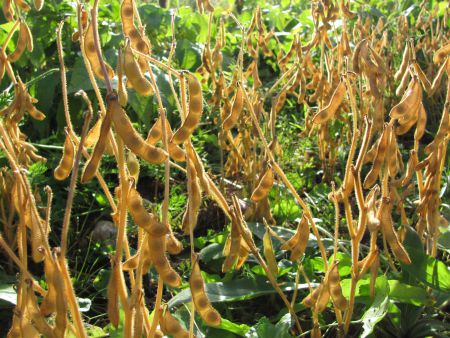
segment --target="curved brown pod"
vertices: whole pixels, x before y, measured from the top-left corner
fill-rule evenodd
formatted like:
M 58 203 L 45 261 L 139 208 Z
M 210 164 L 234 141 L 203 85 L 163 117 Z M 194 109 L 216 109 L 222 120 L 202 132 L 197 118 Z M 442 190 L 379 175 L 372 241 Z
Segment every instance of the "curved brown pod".
M 106 113 L 102 120 L 100 128 L 99 136 L 95 145 L 92 153 L 90 158 L 86 164 L 84 168 L 83 172 L 81 176 L 81 182 L 85 183 L 91 180 L 95 175 L 100 163 L 101 158 L 105 150 L 109 132 L 110 132 L 112 121 L 112 110 L 111 99 L 107 103 L 107 108 Z
M 177 272 L 172 268 L 169 261 L 166 256 L 165 251 L 166 244 L 165 243 L 166 239 L 165 236 L 155 237 L 149 236 L 146 244 L 148 251 L 148 257 L 158 273 L 161 277 L 164 283 L 172 287 L 179 287 L 181 283 L 181 278 Z
M 162 331 L 165 335 L 169 335 L 173 337 L 174 338 L 187 338 L 189 337 L 189 333 L 186 329 L 182 327 L 179 321 L 174 317 L 173 317 L 168 309 L 164 312 L 164 313 L 160 318 L 160 326 Z
M 313 117 L 312 122 L 316 124 L 322 124 L 326 122 L 332 118 L 343 101 L 345 97 L 346 91 L 345 81 L 340 81 L 333 94 L 327 106 L 320 111 Z
M 151 236 L 159 237 L 167 234 L 170 230 L 164 224 L 158 221 L 157 217 L 150 213 L 146 210 L 143 204 L 143 200 L 138 191 L 132 186 L 129 191 L 128 196 L 127 204 L 131 214 L 136 224 L 141 227 Z
M 378 211 L 377 217 L 380 221 L 380 226 L 383 233 L 391 249 L 394 254 L 402 263 L 407 264 L 411 264 L 411 260 L 408 254 L 403 246 L 400 242 L 397 233 L 395 232 L 393 223 L 391 215 L 391 201 L 389 197 L 382 197 L 381 204 Z
M 391 118 L 396 119 L 402 118 L 408 111 L 415 111 L 419 105 L 421 101 L 421 90 L 418 78 L 414 76 L 408 89 L 405 93 L 401 101 L 395 106 L 391 110 L 389 114 Z
M 58 180 L 63 180 L 67 178 L 70 174 L 74 164 L 75 152 L 75 147 L 68 133 L 67 128 L 65 128 L 66 137 L 63 148 L 63 153 L 60 161 L 57 167 L 54 172 L 54 177 Z
M 281 246 L 281 250 L 291 250 L 291 255 L 290 257 L 291 261 L 298 261 L 303 255 L 306 249 L 309 237 L 309 224 L 307 219 L 305 215 L 303 215 L 300 221 L 295 234 L 286 242 Z
M 198 125 L 201 119 L 203 108 L 203 101 L 201 85 L 199 80 L 192 74 L 188 72 L 187 78 L 188 82 L 189 100 L 189 109 L 186 117 L 180 128 L 176 131 L 172 138 L 171 137 L 170 143 L 179 144 L 184 142 L 187 140 Z
M 243 91 L 242 86 L 238 85 L 237 88 L 234 100 L 232 104 L 231 111 L 229 115 L 227 116 L 223 122 L 223 128 L 224 132 L 229 130 L 235 126 L 238 120 L 242 110 L 244 102 L 243 99 Z
M 134 153 L 146 161 L 155 164 L 162 163 L 167 157 L 167 153 L 163 150 L 146 143 L 139 133 L 134 128 L 130 120 L 118 101 L 117 96 L 115 96 L 109 99 L 109 108 L 111 112 L 111 117 L 115 130 L 123 140 L 126 146 Z
M 450 43 L 447 44 L 443 46 L 434 53 L 433 58 L 433 62 L 436 64 L 440 63 L 444 58 L 450 54 Z
M 328 278 L 329 282 L 329 288 L 330 294 L 334 304 L 338 309 L 342 311 L 347 309 L 348 305 L 347 299 L 343 296 L 341 287 L 337 261 L 335 261 L 330 269 Z
M 205 287 L 203 279 L 201 273 L 199 265 L 199 260 L 197 255 L 193 253 L 192 260 L 192 270 L 191 275 L 189 281 L 192 298 L 196 310 L 206 324 L 212 326 L 216 326 L 220 325 L 221 321 L 221 317 L 219 313 L 214 308 L 211 304 L 209 300 L 205 291 Z
M 384 162 L 388 145 L 389 145 L 390 135 L 392 131 L 392 125 L 385 124 L 383 132 L 378 142 L 377 149 L 373 164 L 371 169 L 367 175 L 364 181 L 364 188 L 368 189 L 373 185 L 378 177 L 381 167 Z
M 104 81 L 104 77 L 103 72 L 97 52 L 95 47 L 94 38 L 94 28 L 92 22 L 88 26 L 85 33 L 84 40 L 84 47 L 85 53 L 88 59 L 94 73 L 98 78 Z M 111 80 L 114 76 L 114 72 L 110 65 L 105 62 L 106 69 L 109 77 Z
M 264 198 L 269 194 L 271 188 L 272 188 L 274 181 L 274 176 L 273 169 L 269 166 L 266 170 L 260 181 L 258 185 L 253 192 L 251 196 L 251 200 L 255 202 L 261 201 Z
M 33 42 L 31 32 L 28 26 L 25 21 L 21 20 L 20 23 L 19 30 L 19 34 L 15 49 L 12 53 L 8 55 L 8 61 L 11 62 L 16 62 L 21 56 L 25 50 L 26 49 L 31 52 L 33 49 Z
M 129 82 L 132 86 L 139 94 L 144 96 L 148 96 L 152 95 L 154 91 L 151 83 L 145 77 L 141 70 L 137 61 L 134 56 L 133 52 L 131 48 L 130 40 L 128 40 L 124 50 L 124 68 L 125 74 Z

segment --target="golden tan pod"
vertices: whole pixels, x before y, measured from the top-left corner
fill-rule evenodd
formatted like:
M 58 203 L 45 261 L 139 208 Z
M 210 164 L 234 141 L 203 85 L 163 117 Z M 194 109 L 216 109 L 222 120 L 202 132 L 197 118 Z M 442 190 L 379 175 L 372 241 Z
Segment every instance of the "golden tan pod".
M 291 255 L 290 257 L 291 261 L 298 261 L 303 255 L 306 249 L 309 237 L 309 224 L 307 218 L 303 214 L 300 221 L 295 234 L 286 242 L 281 246 L 281 250 L 291 250 Z
M 343 296 L 341 287 L 338 267 L 338 263 L 336 260 L 332 265 L 330 269 L 328 278 L 329 282 L 329 288 L 330 294 L 334 304 L 339 310 L 343 311 L 347 309 L 348 303 L 347 299 Z
M 272 275 L 276 278 L 278 275 L 278 267 L 275 254 L 273 247 L 269 229 L 267 226 L 265 233 L 263 237 L 263 251 L 265 259 L 266 259 L 268 268 Z
M 189 338 L 189 333 L 186 329 L 181 326 L 180 322 L 176 318 L 172 316 L 168 308 L 167 308 L 162 316 L 161 315 L 160 321 L 160 325 L 162 332 L 166 335 L 172 336 L 174 338 Z
M 108 101 L 111 108 L 111 115 L 115 130 L 123 140 L 126 146 L 139 157 L 150 163 L 155 164 L 162 163 L 167 157 L 167 153 L 163 150 L 146 143 L 142 137 L 134 128 L 126 113 L 120 105 L 116 96 Z
M 397 158 L 398 147 L 396 135 L 394 132 L 391 132 L 391 135 L 388 148 L 387 151 L 387 156 L 386 160 L 389 174 L 390 177 L 395 178 L 396 175 L 398 171 Z
M 33 0 L 34 6 L 37 11 L 40 11 L 42 8 L 44 4 L 44 0 Z
M 441 65 L 431 85 L 430 94 L 429 92 L 429 97 L 433 95 L 440 86 L 443 76 L 446 71 L 447 66 L 450 64 L 450 58 L 447 57 L 446 61 Z
M 381 167 L 384 162 L 390 138 L 390 134 L 392 133 L 392 125 L 385 124 L 383 132 L 380 137 L 377 148 L 377 152 L 371 169 L 367 175 L 364 182 L 364 188 L 368 189 L 373 186 L 378 177 Z
M 44 268 L 45 278 L 47 282 L 48 287 L 47 292 L 40 306 L 40 313 L 44 316 L 48 316 L 56 311 L 57 293 L 53 281 L 56 271 L 54 263 L 50 256 L 46 255 L 44 262 Z M 62 278 L 59 275 L 58 278 Z
M 118 327 L 119 323 L 119 308 L 118 295 L 120 279 L 119 273 L 120 275 L 119 265 L 113 263 L 111 273 L 109 279 L 107 290 L 107 310 L 108 318 L 111 324 L 116 328 Z
M 199 265 L 199 260 L 197 255 L 193 253 L 192 260 L 192 270 L 189 282 L 193 301 L 195 306 L 196 310 L 206 324 L 212 326 L 216 326 L 220 325 L 221 321 L 221 317 L 219 313 L 214 308 L 211 304 L 205 291 L 205 287 L 201 272 Z
M 226 272 L 230 271 L 232 267 L 236 264 L 237 260 L 238 260 L 241 247 L 241 241 L 242 237 L 240 233 L 236 218 L 233 212 L 232 216 L 231 231 L 227 239 L 224 249 L 223 253 L 226 257 L 222 266 L 222 272 Z
M 14 21 L 14 11 L 12 5 L 12 0 L 3 0 L 2 9 L 5 17 L 7 21 L 11 22 Z
M 432 143 L 428 144 L 425 148 L 425 153 L 428 154 L 432 152 L 440 142 L 442 142 L 447 135 L 449 131 L 450 127 L 450 102 L 446 102 L 444 106 L 443 113 L 438 130 L 436 134 L 435 138 Z
M 139 161 L 136 156 L 133 152 L 128 152 L 126 161 L 127 167 L 130 177 L 133 177 L 135 184 L 138 180 L 140 171 L 140 166 Z
M 327 274 L 322 282 L 322 288 L 321 288 L 319 293 L 315 304 L 314 305 L 315 310 L 320 313 L 324 311 L 326 309 L 330 296 L 328 273 Z
M 117 66 L 117 78 L 118 76 L 117 84 L 117 90 L 119 102 L 120 103 L 122 107 L 127 107 L 126 106 L 128 102 L 128 95 L 127 91 L 126 86 L 123 80 L 124 64 L 124 59 L 121 48 L 120 50 L 119 48 Z
M 242 86 L 238 85 L 234 99 L 232 105 L 230 114 L 227 116 L 223 122 L 223 131 L 227 131 L 234 127 L 236 124 L 242 111 L 244 103 L 243 98 L 244 98 Z
M 273 169 L 269 166 L 268 166 L 265 172 L 251 196 L 251 200 L 255 202 L 261 201 L 264 198 L 268 195 L 273 185 L 274 181 L 274 176 Z
M 412 111 L 416 111 L 421 101 L 421 90 L 419 82 L 417 77 L 413 77 L 410 84 L 401 101 L 395 106 L 391 110 L 389 116 L 394 119 L 399 119 L 403 117 L 407 112 Z
M 75 152 L 75 147 L 68 133 L 67 128 L 65 128 L 66 137 L 64 142 L 63 153 L 60 162 L 58 166 L 54 172 L 54 177 L 58 180 L 63 180 L 67 178 L 70 174 L 74 164 Z
M 148 96 L 152 95 L 154 91 L 151 83 L 147 80 L 142 72 L 136 59 L 132 51 L 131 47 L 130 40 L 128 40 L 124 50 L 124 70 L 128 81 L 131 85 L 139 94 L 144 96 Z
M 411 264 L 410 258 L 403 246 L 400 242 L 396 232 L 395 232 L 391 214 L 391 210 L 392 210 L 390 198 L 386 197 L 383 197 L 378 212 L 378 218 L 380 221 L 381 229 L 391 249 L 394 254 L 402 263 L 407 264 Z
M 84 40 L 84 46 L 85 52 L 94 73 L 98 78 L 104 81 L 104 77 L 102 69 L 95 46 L 94 39 L 94 32 L 92 23 L 89 23 L 85 33 Z M 114 72 L 110 65 L 105 62 L 106 69 L 109 77 L 111 80 L 114 76 Z M 101 48 L 101 46 L 98 47 Z
M 416 61 L 415 63 L 414 61 L 413 66 L 426 92 L 429 93 L 431 92 L 431 84 L 426 75 L 423 71 L 419 64 Z
M 324 286 L 323 287 L 323 282 L 311 292 L 302 300 L 302 304 L 307 307 L 311 308 L 315 306 L 317 300 Z
M 157 217 L 147 211 L 144 206 L 142 198 L 135 188 L 131 187 L 129 191 L 128 198 L 128 207 L 133 218 L 135 222 L 138 226 L 143 228 L 150 236 L 160 237 L 165 235 L 169 233 L 169 228 L 162 223 L 158 221 Z
M 188 112 L 186 117 L 180 128 L 177 130 L 170 141 L 170 143 L 180 144 L 186 141 L 190 136 L 198 125 L 201 119 L 203 108 L 203 101 L 201 85 L 199 80 L 192 74 L 188 72 L 187 78 L 188 82 L 189 100 L 188 104 L 189 104 Z
M 95 176 L 98 169 L 100 162 L 102 156 L 105 151 L 106 145 L 108 139 L 108 135 L 111 128 L 112 120 L 112 107 L 111 102 L 107 102 L 107 110 L 105 115 L 101 122 L 100 130 L 98 138 L 90 158 L 86 164 L 83 171 L 80 182 L 85 183 L 89 181 Z
M 30 53 L 33 49 L 33 40 L 30 29 L 29 28 L 25 21 L 21 20 L 20 23 L 19 30 L 19 34 L 15 49 L 12 53 L 8 55 L 8 61 L 11 62 L 16 62 L 21 56 L 25 50 L 26 48 Z
M 425 109 L 422 102 L 421 102 L 418 113 L 418 118 L 416 128 L 414 135 L 414 139 L 416 142 L 420 141 L 423 136 L 425 132 L 427 120 L 427 114 Z
M 333 118 L 337 110 L 345 98 L 346 90 L 345 81 L 340 81 L 333 94 L 330 101 L 327 106 L 320 111 L 313 117 L 312 122 L 316 124 L 322 124 Z
M 399 81 L 404 75 L 404 74 L 407 70 L 407 69 L 409 62 L 410 57 L 409 48 L 409 44 L 407 41 L 405 44 L 405 48 L 404 50 L 401 64 L 398 70 L 395 74 L 394 77 L 396 81 Z
M 179 287 L 181 284 L 181 278 L 175 270 L 171 266 L 169 261 L 166 256 L 165 251 L 166 244 L 165 246 L 166 236 L 156 237 L 148 236 L 147 244 L 148 248 L 149 257 L 151 261 L 158 273 L 161 277 L 164 283 L 171 287 Z
M 167 251 L 172 255 L 178 255 L 183 249 L 183 244 L 177 239 L 173 233 L 170 233 L 167 238 L 166 245 Z
M 148 135 L 147 136 L 146 142 L 152 145 L 154 145 L 159 141 L 162 139 L 162 122 L 161 117 L 158 117 L 158 118 L 149 131 Z
M 450 53 L 450 43 L 447 43 L 447 44 L 443 46 L 435 52 L 433 58 L 433 62 L 436 64 L 441 63 Z

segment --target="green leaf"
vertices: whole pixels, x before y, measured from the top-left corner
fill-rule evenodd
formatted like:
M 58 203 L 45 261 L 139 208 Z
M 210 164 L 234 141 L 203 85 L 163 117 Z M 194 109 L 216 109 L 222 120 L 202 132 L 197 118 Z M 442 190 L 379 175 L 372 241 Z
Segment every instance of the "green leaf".
M 235 280 L 228 282 L 209 283 L 204 286 L 209 299 L 212 302 L 225 302 L 240 301 L 258 297 L 264 295 L 271 294 L 276 292 L 271 284 L 262 278 L 257 278 L 253 280 L 245 279 Z M 190 289 L 185 289 L 170 300 L 168 304 L 171 307 L 186 303 L 191 301 L 191 296 Z M 295 288 L 295 283 L 285 283 L 279 287 L 284 291 L 291 291 Z M 297 289 L 308 289 L 308 284 L 299 284 Z
M 368 310 L 364 314 L 361 319 L 363 323 L 363 331 L 360 337 L 363 338 L 368 337 L 373 331 L 377 323 L 381 321 L 386 314 L 388 309 L 389 301 L 388 292 L 389 294 L 389 285 L 387 281 L 385 275 L 377 278 L 376 285 L 377 283 L 377 290 L 374 301 Z
M 403 283 L 397 280 L 388 280 L 390 292 L 389 293 L 390 298 L 399 301 L 403 303 L 407 303 L 418 306 L 427 304 L 429 305 L 431 304 L 431 300 L 428 294 L 424 288 L 410 285 Z
M 432 257 L 425 254 L 422 248 L 420 240 L 417 234 L 413 229 L 409 227 L 407 233 L 404 243 L 404 245 L 410 256 L 412 263 L 409 265 L 401 263 L 402 269 L 408 273 L 411 277 L 435 289 L 450 293 L 450 270 L 443 262 L 439 261 Z
M 274 325 L 270 322 L 268 318 L 264 317 L 260 319 L 256 325 L 249 330 L 245 337 L 252 338 L 275 338 L 273 337 L 282 338 L 289 338 L 293 336 L 289 332 L 291 325 L 291 314 L 287 314 L 282 317 L 278 323 Z

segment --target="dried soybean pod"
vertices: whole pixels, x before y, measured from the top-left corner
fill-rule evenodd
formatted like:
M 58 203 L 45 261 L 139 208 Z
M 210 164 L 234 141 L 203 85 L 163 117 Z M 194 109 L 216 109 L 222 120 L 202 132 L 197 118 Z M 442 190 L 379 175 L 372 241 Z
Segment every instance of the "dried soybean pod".
M 444 46 L 443 46 L 434 53 L 433 58 L 433 62 L 436 64 L 440 63 L 446 57 L 450 54 L 450 43 L 448 43 Z
M 123 140 L 126 146 L 133 152 L 147 162 L 155 164 L 162 163 L 167 157 L 167 153 L 163 150 L 146 143 L 139 133 L 136 131 L 127 115 L 119 103 L 116 95 L 115 95 L 109 99 L 109 105 L 111 112 L 111 116 L 115 130 Z
M 416 167 L 419 161 L 418 160 L 417 153 L 415 150 L 411 150 L 410 155 L 410 157 L 408 161 L 407 168 L 405 176 L 402 180 L 401 185 L 403 187 L 407 185 L 412 178 Z
M 422 69 L 417 62 L 414 62 L 413 65 L 414 68 L 425 90 L 427 94 L 431 93 L 431 84 L 426 75 L 423 71 Z
M 450 64 L 450 58 L 447 58 L 445 62 L 441 65 L 431 85 L 431 87 L 429 95 L 428 94 L 429 97 L 433 95 L 440 86 L 444 73 L 446 72 L 447 64 Z
M 238 120 L 243 108 L 243 91 L 242 86 L 238 85 L 234 100 L 232 104 L 231 112 L 230 113 L 223 122 L 223 129 L 225 132 L 229 130 L 235 126 Z
M 63 180 L 67 178 L 70 174 L 73 167 L 75 154 L 75 147 L 69 136 L 68 131 L 66 126 L 65 128 L 66 137 L 63 148 L 63 153 L 60 161 L 57 167 L 54 172 L 54 177 L 58 180 Z
M 322 282 L 318 287 L 311 292 L 302 300 L 302 304 L 307 307 L 311 308 L 314 307 L 323 287 L 324 287 Z
M 405 71 L 401 79 L 401 81 L 397 88 L 395 92 L 396 96 L 402 96 L 402 93 L 404 93 L 405 89 L 407 86 L 411 77 L 411 75 L 410 71 Z
M 291 255 L 290 257 L 291 261 L 298 261 L 303 255 L 306 249 L 309 237 L 309 224 L 307 219 L 305 215 L 303 215 L 300 221 L 295 234 L 286 242 L 281 246 L 281 250 L 291 250 Z
M 153 124 L 149 132 L 147 137 L 146 142 L 152 145 L 155 145 L 158 141 L 162 139 L 162 122 L 161 117 L 158 117 L 157 121 Z
M 396 135 L 393 131 L 391 134 L 389 144 L 387 151 L 387 164 L 389 175 L 390 177 L 394 178 L 396 175 L 398 170 L 397 161 L 397 157 L 398 147 Z
M 337 110 L 345 98 L 346 90 L 345 82 L 341 80 L 335 90 L 327 106 L 320 111 L 313 117 L 312 122 L 316 124 L 322 124 L 333 118 Z
M 44 248 L 48 246 L 46 236 L 49 236 L 45 231 L 45 222 L 38 216 L 33 212 L 31 212 L 31 241 L 32 257 L 34 262 L 38 263 L 43 261 L 45 257 Z
M 231 230 L 229 237 L 227 238 L 227 242 L 224 248 L 224 255 L 226 257 L 222 266 L 222 272 L 228 272 L 234 265 L 237 261 L 239 257 L 239 253 L 241 246 L 241 237 L 235 216 L 233 211 L 232 217 Z
M 42 8 L 44 4 L 44 0 L 33 0 L 34 6 L 37 11 L 40 11 Z
M 415 142 L 419 142 L 421 138 L 422 138 L 425 132 L 427 120 L 427 114 L 422 102 L 421 101 L 418 113 L 418 118 L 416 128 L 414 135 L 414 138 Z
M 396 73 L 395 73 L 394 77 L 396 81 L 400 80 L 404 75 L 405 71 L 407 71 L 407 67 L 409 62 L 410 55 L 409 57 L 409 44 L 407 41 L 405 44 L 405 48 L 403 54 L 402 61 L 400 67 Z
M 447 135 L 449 131 L 450 127 L 449 121 L 450 117 L 449 118 L 450 112 L 450 102 L 446 102 L 444 106 L 443 114 L 440 123 L 439 127 L 434 140 L 429 144 L 425 147 L 425 152 L 426 154 L 430 154 L 436 147 L 440 142 L 442 142 Z
M 92 179 L 96 173 L 100 163 L 101 158 L 105 150 L 109 132 L 110 132 L 112 120 L 112 109 L 111 102 L 110 99 L 107 103 L 107 108 L 106 113 L 102 120 L 100 128 L 100 133 L 90 158 L 87 162 L 85 166 L 80 180 L 82 183 L 86 183 Z
M 21 56 L 27 47 L 32 49 L 32 44 L 30 47 L 29 42 L 30 36 L 31 34 L 28 26 L 25 21 L 21 20 L 20 23 L 18 37 L 15 50 L 10 54 L 8 56 L 8 61 L 11 62 L 16 62 Z M 31 39 L 31 44 L 32 42 L 32 37 Z
M 95 46 L 94 39 L 94 28 L 92 22 L 90 22 L 86 30 L 84 38 L 84 46 L 85 52 L 94 73 L 98 78 L 104 81 L 104 78 L 102 69 Z M 114 76 L 114 72 L 110 65 L 105 62 L 106 69 L 109 77 L 111 80 Z
M 2 7 L 5 18 L 8 21 L 14 21 L 14 12 L 12 6 L 12 0 L 3 0 L 3 5 Z
M 40 311 L 41 315 L 46 316 L 50 315 L 56 311 L 57 294 L 56 289 L 53 282 L 55 273 L 56 273 L 55 269 L 55 265 L 52 259 L 49 255 L 46 255 L 44 262 L 44 269 L 45 277 L 48 287 L 47 292 L 40 306 Z
M 128 152 L 127 159 L 126 164 L 127 162 L 127 168 L 130 175 L 134 180 L 134 182 L 137 182 L 139 177 L 140 167 L 139 161 L 134 153 L 130 152 Z
M 191 275 L 189 281 L 192 297 L 196 310 L 206 324 L 212 326 L 216 326 L 220 325 L 221 321 L 221 317 L 219 313 L 214 308 L 211 304 L 209 300 L 205 291 L 205 287 L 203 279 L 201 273 L 199 265 L 199 260 L 198 255 L 194 254 L 192 256 L 192 270 Z
M 99 118 L 94 125 L 89 131 L 86 137 L 85 144 L 83 145 L 87 148 L 91 148 L 96 143 L 99 138 L 102 122 L 102 118 Z
M 152 214 L 148 213 L 143 204 L 143 200 L 138 191 L 132 186 L 129 191 L 127 203 L 131 214 L 135 222 L 138 226 L 143 228 L 150 236 L 156 237 L 160 237 L 165 235 L 169 233 L 169 229 L 162 223 L 158 221 L 156 217 Z
M 170 263 L 165 254 L 165 246 L 166 236 L 156 237 L 149 236 L 146 244 L 148 247 L 148 251 L 150 259 L 155 268 L 165 284 L 169 285 L 171 287 L 179 287 L 181 283 L 181 278 L 175 270 L 171 267 Z
M 169 155 L 172 159 L 178 162 L 185 162 L 186 160 L 186 152 L 179 146 L 173 143 L 169 143 L 168 145 L 168 149 Z M 169 139 L 171 139 L 173 135 L 173 132 L 168 121 L 166 121 L 167 133 L 168 140 Z
M 148 96 L 152 95 L 154 91 L 152 85 L 145 77 L 140 68 L 138 63 L 135 58 L 131 48 L 130 40 L 128 40 L 125 47 L 124 54 L 124 68 L 125 74 L 128 80 L 132 86 L 139 94 L 144 96 Z
M 67 326 L 67 309 L 68 307 L 64 282 L 60 265 L 58 260 L 55 256 L 58 253 L 54 252 L 55 272 L 53 278 L 53 282 L 58 298 L 56 305 L 55 327 L 54 327 L 53 331 L 56 337 L 60 338 L 64 338 Z
M 391 110 L 389 116 L 394 119 L 398 119 L 402 117 L 406 113 L 411 110 L 416 110 L 421 101 L 421 91 L 418 79 L 417 77 L 413 77 L 413 78 L 408 89 L 405 93 L 401 101 L 395 106 Z
M 265 172 L 251 196 L 251 200 L 255 202 L 261 201 L 264 198 L 269 194 L 271 188 L 272 188 L 274 181 L 274 176 L 273 169 L 269 166 L 268 166 Z
M 174 338 L 189 338 L 189 333 L 186 329 L 182 327 L 180 323 L 176 318 L 172 316 L 169 310 L 170 309 L 166 309 L 164 313 L 160 318 L 160 326 L 162 331 L 165 335 L 169 335 L 173 337 Z
M 347 299 L 343 296 L 341 287 L 337 261 L 335 261 L 331 267 L 329 273 L 328 280 L 329 278 L 329 288 L 330 294 L 334 304 L 339 310 L 343 311 L 347 309 L 348 303 Z
M 266 229 L 265 233 L 263 237 L 263 248 L 264 256 L 266 259 L 269 270 L 275 278 L 278 276 L 278 267 L 273 247 L 269 229 L 267 225 L 266 224 Z
M 400 242 L 397 233 L 395 232 L 393 223 L 391 215 L 391 201 L 389 197 L 382 197 L 381 204 L 378 211 L 377 217 L 380 221 L 381 229 L 384 235 L 387 242 L 388 242 L 391 249 L 394 254 L 402 263 L 407 264 L 412 264 L 409 256 L 402 244 Z
M 360 61 L 360 54 L 362 46 L 367 43 L 367 40 L 366 39 L 362 39 L 355 47 L 355 51 L 354 49 L 352 60 L 353 70 L 355 73 L 359 73 L 361 72 L 359 63 Z
M 367 175 L 363 184 L 366 189 L 370 188 L 375 182 L 377 178 L 380 171 L 381 167 L 384 162 L 388 145 L 389 145 L 390 135 L 392 131 L 392 125 L 385 124 L 383 132 L 380 138 L 377 146 L 377 150 L 373 164 L 371 169 Z
M 183 249 L 183 245 L 175 236 L 172 232 L 168 235 L 168 237 L 166 243 L 166 247 L 169 254 L 174 255 L 178 255 Z
M 171 139 L 169 143 L 179 144 L 185 142 L 190 136 L 199 123 L 202 115 L 203 107 L 203 102 L 201 85 L 198 79 L 192 74 L 188 72 L 187 78 L 188 82 L 189 100 L 189 110 L 185 119 L 183 123 L 179 129 L 175 133 Z

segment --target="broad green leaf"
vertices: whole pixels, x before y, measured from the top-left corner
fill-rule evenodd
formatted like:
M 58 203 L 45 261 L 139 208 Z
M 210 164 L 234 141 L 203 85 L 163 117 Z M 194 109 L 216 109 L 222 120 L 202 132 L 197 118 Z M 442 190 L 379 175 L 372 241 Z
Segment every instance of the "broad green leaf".
M 408 273 L 413 278 L 435 289 L 450 293 L 450 270 L 444 263 L 424 253 L 420 240 L 416 232 L 411 228 L 409 228 L 404 243 L 403 243 L 410 256 L 412 262 L 410 265 L 402 264 L 402 269 Z
M 205 285 L 205 289 L 210 301 L 213 302 L 229 302 L 246 300 L 264 295 L 271 294 L 276 292 L 271 284 L 265 279 L 257 278 L 254 280 L 244 279 L 225 282 L 209 283 Z M 172 307 L 191 301 L 191 296 L 190 289 L 185 289 L 178 294 L 169 301 L 169 306 Z M 295 288 L 295 283 L 285 283 L 280 286 L 283 291 L 291 291 Z M 297 289 L 308 289 L 308 284 L 299 284 Z
M 374 329 L 376 324 L 383 319 L 387 312 L 389 303 L 389 285 L 387 281 L 385 275 L 377 278 L 376 284 L 377 288 L 377 291 L 373 302 L 369 309 L 365 312 L 361 319 L 363 323 L 363 331 L 360 337 L 363 338 L 368 337 L 372 333 Z
M 293 336 L 289 333 L 289 329 L 291 325 L 291 314 L 287 314 L 282 317 L 280 321 L 275 325 L 270 322 L 268 318 L 264 317 L 260 319 L 256 325 L 249 330 L 245 337 L 252 338 L 288 338 Z

